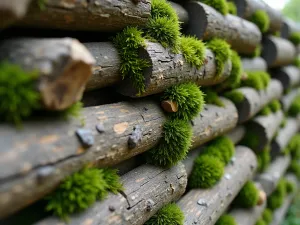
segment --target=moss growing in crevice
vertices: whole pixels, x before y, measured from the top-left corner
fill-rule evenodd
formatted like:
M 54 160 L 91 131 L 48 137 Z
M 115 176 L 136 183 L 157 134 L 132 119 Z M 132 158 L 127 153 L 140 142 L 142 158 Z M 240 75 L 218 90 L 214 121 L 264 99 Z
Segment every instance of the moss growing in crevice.
M 216 105 L 220 107 L 224 107 L 225 106 L 221 99 L 220 98 L 217 93 L 210 88 L 206 88 L 202 89 L 202 90 L 205 96 L 206 97 L 204 97 L 206 105 L 207 104 L 211 104 Z
M 233 15 L 237 15 L 237 8 L 234 2 L 230 1 L 228 1 L 227 4 L 228 9 L 228 13 Z
M 298 58 L 295 58 L 293 63 L 296 67 L 300 68 L 300 57 L 296 57 Z
M 265 147 L 262 151 L 261 151 L 257 153 L 258 166 L 257 170 L 258 172 L 262 172 L 266 170 L 267 169 L 269 165 L 271 160 L 270 151 L 270 146 Z
M 258 114 L 262 116 L 267 116 L 271 114 L 272 112 L 269 106 L 269 105 L 265 106 L 264 106 Z
M 267 208 L 263 211 L 262 218 L 265 222 L 267 225 L 271 223 L 273 219 L 273 215 L 272 211 L 268 208 Z
M 261 219 L 257 220 L 258 221 L 254 224 L 257 225 L 267 225 L 265 221 L 262 219 Z
M 261 10 L 257 10 L 250 18 L 250 21 L 257 25 L 261 32 L 264 33 L 268 31 L 270 24 L 270 19 L 268 15 L 265 11 Z
M 183 225 L 184 221 L 184 215 L 180 208 L 174 203 L 169 203 L 169 204 L 163 207 L 153 216 L 144 224 L 146 225 Z
M 267 202 L 268 208 L 273 211 L 280 207 L 283 203 L 286 192 L 285 183 L 281 180 L 278 185 L 275 191 L 268 197 Z
M 248 181 L 243 187 L 240 191 L 236 198 L 235 197 L 234 204 L 237 206 L 244 208 L 249 208 L 253 207 L 257 204 L 259 197 L 259 192 L 253 181 Z
M 271 110 L 273 113 L 277 112 L 281 110 L 281 105 L 279 101 L 278 100 L 274 100 L 270 102 L 269 106 Z
M 297 160 L 292 160 L 288 169 L 288 171 L 294 173 L 297 177 L 299 181 L 300 179 L 300 166 Z
M 229 99 L 236 104 L 238 104 L 242 102 L 243 102 L 244 98 L 244 96 L 242 92 L 238 90 L 231 90 L 233 91 L 226 92 L 224 95 L 225 97 Z
M 224 15 L 228 14 L 228 5 L 226 1 L 227 0 L 197 0 L 205 4 L 210 6 L 216 10 L 217 11 Z
M 234 217 L 230 215 L 226 214 L 225 214 L 221 216 L 215 224 L 216 225 L 237 225 L 237 224 Z
M 286 180 L 286 190 L 287 194 L 290 194 L 295 192 L 296 191 L 296 187 L 295 183 L 292 182 L 288 180 Z
M 263 90 L 267 88 L 269 84 L 270 80 L 270 75 L 267 73 L 263 71 L 258 71 L 256 72 L 248 72 L 248 74 L 247 79 L 243 80 L 241 83 L 242 86 L 246 86 L 251 87 L 257 90 Z
M 259 144 L 259 135 L 257 133 L 250 129 L 246 129 L 246 135 L 245 133 L 243 140 L 242 138 L 241 145 L 249 146 L 248 147 L 255 151 Z
M 288 111 L 288 114 L 293 117 L 296 117 L 300 112 L 300 95 L 297 95 L 295 99 L 293 100 L 291 105 Z
M 293 33 L 292 33 L 289 39 L 294 45 L 296 45 L 300 44 L 300 32 L 295 32 Z
M 296 160 L 300 159 L 300 134 L 297 134 L 293 136 L 289 142 L 287 147 L 286 148 L 287 153 L 290 153 L 293 159 Z
M 249 55 L 246 56 L 252 58 L 259 57 L 260 56 L 262 51 L 262 47 L 259 45 L 257 46 L 256 47 L 253 53 Z

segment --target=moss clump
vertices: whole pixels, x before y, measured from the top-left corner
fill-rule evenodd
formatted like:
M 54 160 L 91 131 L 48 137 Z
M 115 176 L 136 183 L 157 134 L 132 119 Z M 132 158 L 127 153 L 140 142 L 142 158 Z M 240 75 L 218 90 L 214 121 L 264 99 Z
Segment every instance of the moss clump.
M 151 16 L 153 19 L 161 17 L 166 17 L 171 20 L 176 21 L 178 21 L 178 17 L 176 12 L 172 7 L 170 3 L 164 0 L 152 0 L 151 3 Z
M 256 223 L 255 225 L 267 225 L 265 221 L 261 219 L 259 219 Z
M 195 160 L 193 169 L 189 179 L 189 187 L 194 188 L 209 188 L 215 185 L 222 177 L 224 173 L 224 165 L 218 158 L 208 155 L 199 155 Z
M 270 20 L 268 15 L 265 11 L 261 10 L 258 10 L 251 16 L 250 21 L 257 25 L 261 32 L 264 33 L 268 31 L 270 24 Z
M 186 61 L 193 66 L 194 66 L 198 69 L 202 66 L 205 60 L 205 46 L 203 42 L 194 37 L 187 37 L 183 36 L 180 40 L 180 48 L 183 55 Z
M 287 194 L 294 193 L 296 189 L 296 185 L 292 182 L 288 180 L 286 180 L 286 192 L 289 193 Z
M 51 211 L 55 215 L 60 217 L 63 219 L 67 219 L 70 214 L 83 211 L 93 204 L 97 200 L 102 200 L 108 193 L 108 191 L 113 191 L 115 194 L 116 192 L 123 189 L 118 176 L 116 170 L 91 168 L 85 168 L 80 171 L 70 176 L 52 193 L 45 199 L 48 201 L 46 208 L 47 211 Z
M 286 126 L 287 122 L 287 121 L 286 117 L 284 117 L 280 125 L 280 128 L 284 128 Z
M 295 58 L 295 59 L 293 63 L 296 67 L 300 68 L 300 57 L 299 57 Z
M 273 113 L 280 111 L 281 109 L 281 105 L 279 101 L 277 100 L 273 100 L 269 105 L 270 108 L 272 112 L 275 112 Z
M 237 9 L 235 4 L 233 3 L 235 2 L 228 1 L 227 4 L 228 9 L 228 13 L 233 15 L 237 15 Z
M 249 72 L 248 75 L 247 79 L 242 81 L 242 86 L 246 86 L 251 87 L 257 90 L 262 90 L 267 88 L 269 84 L 270 80 L 270 75 L 267 73 L 263 71 L 259 71 L 255 72 Z
M 262 48 L 259 44 L 255 49 L 253 53 L 247 56 L 252 58 L 259 57 L 260 56 L 262 51 Z
M 227 60 L 231 58 L 232 50 L 231 52 L 230 46 L 227 42 L 221 39 L 215 38 L 207 42 L 206 46 L 213 52 L 215 56 L 216 68 L 216 77 L 221 76 L 224 70 L 224 65 L 227 61 Z
M 218 220 L 215 225 L 237 225 L 237 224 L 234 217 L 230 215 L 225 215 L 227 214 L 223 215 L 218 219 Z
M 205 98 L 204 96 L 205 102 L 207 104 L 212 104 L 216 105 L 220 107 L 224 107 L 225 106 L 224 104 L 216 92 L 209 88 L 204 88 L 206 89 L 202 89 L 204 94 L 205 94 Z
M 266 223 L 266 224 L 270 224 L 272 222 L 273 218 L 273 214 L 271 210 L 267 208 L 263 211 L 262 218 Z
M 147 160 L 153 164 L 165 167 L 170 167 L 174 165 L 179 161 L 185 158 L 191 144 L 192 132 L 191 126 L 187 122 L 182 120 L 175 119 L 166 121 L 163 127 L 163 136 L 157 146 L 147 152 Z
M 267 202 L 268 208 L 269 208 L 274 211 L 276 209 L 280 207 L 283 203 L 284 199 L 286 195 L 286 183 L 284 179 L 280 179 L 280 180 L 277 186 L 275 191 L 268 197 Z
M 163 96 L 162 99 L 165 100 L 171 100 L 177 103 L 178 108 L 177 112 L 171 114 L 171 117 L 181 119 L 187 121 L 191 120 L 196 116 L 197 116 L 202 109 L 204 104 L 204 96 L 202 92 L 196 84 L 192 83 L 185 83 L 183 84 L 175 85 L 169 88 L 165 91 Z
M 300 112 L 300 95 L 298 95 L 293 101 L 288 111 L 288 114 L 293 117 L 296 117 Z
M 255 151 L 259 144 L 259 137 L 257 133 L 250 129 L 246 129 L 246 135 L 245 133 L 243 140 L 242 138 L 241 145 L 249 146 L 248 147 Z
M 286 152 L 291 154 L 293 159 L 295 160 L 300 159 L 300 134 L 297 134 L 293 136 L 288 144 L 287 148 L 285 149 L 288 151 Z
M 153 216 L 144 224 L 146 225 L 183 225 L 184 221 L 184 215 L 180 208 L 174 203 L 171 203 L 163 207 Z
M 35 72 L 25 72 L 17 65 L 10 64 L 3 61 L 0 65 L 0 115 L 1 121 L 11 122 L 16 124 L 16 125 L 20 126 L 23 119 L 27 118 L 31 115 L 33 111 L 40 108 L 40 94 L 36 91 L 35 84 L 38 78 L 38 74 Z
M 199 0 L 199 1 L 204 3 L 205 4 L 210 6 L 216 10 L 217 11 L 224 15 L 228 14 L 228 5 L 226 1 L 227 0 Z
M 259 115 L 266 116 L 270 115 L 272 112 L 271 107 L 270 109 L 269 105 L 266 106 L 265 105 L 259 113 Z
M 293 160 L 292 161 L 289 167 L 288 171 L 294 173 L 297 177 L 300 181 L 300 166 L 298 162 L 299 161 Z
M 300 32 L 293 32 L 290 37 L 289 39 L 294 45 L 298 45 L 300 42 Z
M 255 185 L 253 181 L 248 181 L 243 187 L 237 196 L 235 200 L 235 204 L 240 207 L 246 208 L 250 208 L 255 206 L 257 204 L 259 197 L 259 192 Z
M 257 153 L 258 166 L 257 170 L 260 172 L 262 172 L 266 170 L 266 169 L 269 165 L 271 160 L 270 151 L 270 146 L 268 146 L 264 148 L 261 152 Z
M 266 72 L 262 71 L 259 73 L 263 83 L 264 87 L 265 90 L 268 86 L 270 82 L 271 78 L 270 74 Z
M 244 96 L 242 92 L 238 90 L 231 90 L 233 91 L 226 92 L 224 95 L 225 97 L 229 99 L 236 104 L 238 104 L 242 102 L 243 102 L 244 98 Z

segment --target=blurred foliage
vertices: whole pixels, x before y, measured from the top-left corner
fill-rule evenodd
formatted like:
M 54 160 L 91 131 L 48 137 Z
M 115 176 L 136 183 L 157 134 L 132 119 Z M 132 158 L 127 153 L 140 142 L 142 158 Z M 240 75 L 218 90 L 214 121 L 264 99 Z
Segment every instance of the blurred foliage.
M 286 217 L 282 225 L 300 225 L 300 193 L 299 190 L 292 204 L 289 209 Z
M 282 12 L 284 16 L 288 17 L 293 20 L 297 22 L 300 22 L 300 11 L 299 13 L 300 0 L 289 0 L 283 9 Z

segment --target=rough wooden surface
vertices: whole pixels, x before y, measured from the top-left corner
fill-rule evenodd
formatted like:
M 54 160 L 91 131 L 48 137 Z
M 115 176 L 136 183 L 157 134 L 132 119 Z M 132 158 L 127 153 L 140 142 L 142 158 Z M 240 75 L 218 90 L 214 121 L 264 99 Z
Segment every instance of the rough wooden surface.
M 184 225 L 198 224 L 213 225 L 217 220 L 223 213 L 238 193 L 243 186 L 247 180 L 251 179 L 254 173 L 257 166 L 256 157 L 250 148 L 242 146 L 236 147 L 236 152 L 235 159 L 233 163 L 228 165 L 225 169 L 225 174 L 221 181 L 214 186 L 210 189 L 192 189 L 180 199 L 177 203 L 184 213 L 185 217 Z
M 286 113 L 289 109 L 292 103 L 296 96 L 300 94 L 300 89 L 299 88 L 291 90 L 288 94 L 282 97 L 280 101 L 281 101 L 284 112 L 285 111 Z
M 241 60 L 243 68 L 245 72 L 262 71 L 267 71 L 267 66 L 266 62 L 263 58 L 259 57 L 254 57 L 256 58 L 242 58 Z
M 224 73 L 217 78 L 216 73 L 215 56 L 210 50 L 206 50 L 205 64 L 199 69 L 197 69 L 186 62 L 182 54 L 174 54 L 168 49 L 166 49 L 161 45 L 157 43 L 147 42 L 145 49 L 141 49 L 140 55 L 148 61 L 150 62 L 151 66 L 144 71 L 145 83 L 145 91 L 139 95 L 137 90 L 132 85 L 132 80 L 126 79 L 119 85 L 118 90 L 123 95 L 134 97 L 140 97 L 155 94 L 163 91 L 167 88 L 172 86 L 172 85 L 190 81 L 202 86 L 214 85 L 220 83 L 230 76 L 231 68 L 231 62 L 229 61 L 225 64 Z
M 187 11 L 180 5 L 176 3 L 170 1 L 169 3 L 172 5 L 173 9 L 175 9 L 176 12 L 179 18 L 179 21 L 183 24 L 181 25 L 186 25 L 189 21 L 189 16 Z
M 300 69 L 295 66 L 290 65 L 288 66 L 282 67 L 271 71 L 272 77 L 273 78 L 277 79 L 282 83 L 283 87 L 285 90 L 292 87 L 297 86 L 300 82 Z
M 178 164 L 170 169 L 164 169 L 149 165 L 143 165 L 122 176 L 121 179 L 125 190 L 117 195 L 109 195 L 107 199 L 101 202 L 97 202 L 90 208 L 84 212 L 70 217 L 69 223 L 65 223 L 61 220 L 53 217 L 47 218 L 39 222 L 35 223 L 35 225 L 61 225 L 65 224 L 80 225 L 86 224 L 93 225 L 142 225 L 163 206 L 170 202 L 175 201 L 185 192 L 187 181 L 187 177 L 183 163 Z
M 36 86 L 41 95 L 42 103 L 46 109 L 55 110 L 62 110 L 67 108 L 81 99 L 85 85 L 89 78 L 92 72 L 92 66 L 95 62 L 94 59 L 87 49 L 75 39 L 68 38 L 38 39 L 30 38 L 26 39 L 20 38 L 18 39 L 13 39 L 0 42 L 0 61 L 6 61 L 19 66 L 26 71 L 37 71 L 39 78 Z
M 273 36 L 267 36 L 265 37 L 264 37 L 262 42 L 263 46 L 262 56 L 265 60 L 270 68 L 288 65 L 292 63 L 293 63 L 294 60 L 296 56 L 296 50 L 293 44 L 289 41 L 288 40 Z
M 251 54 L 255 51 L 256 47 L 260 42 L 262 37 L 260 32 L 257 26 L 250 22 L 238 17 L 229 14 L 224 16 L 211 7 L 199 2 L 192 1 L 185 4 L 185 8 L 187 9 L 190 18 L 186 33 L 194 35 L 200 39 L 208 40 L 217 37 L 223 39 L 230 43 L 232 48 L 238 52 L 244 54 Z
M 65 0 L 47 0 L 45 3 L 46 10 L 42 10 L 35 4 L 33 4 L 29 7 L 27 15 L 16 24 L 20 26 L 26 26 L 48 28 L 75 30 L 113 31 L 121 30 L 127 26 L 144 26 L 150 16 L 151 7 L 150 0 L 137 1 L 137 2 L 129 0 L 112 0 L 114 1 L 106 0 L 79 0 L 75 1 Z
M 260 91 L 256 91 L 255 89 L 247 87 L 238 88 L 237 90 L 239 90 L 244 95 L 244 99 L 241 103 L 237 103 L 236 106 L 238 110 L 238 122 L 241 123 L 245 122 L 251 118 L 257 113 L 266 105 L 270 102 L 275 99 L 279 99 L 281 96 L 283 92 L 283 88 L 281 83 L 278 80 L 272 79 L 269 85 L 266 90 Z

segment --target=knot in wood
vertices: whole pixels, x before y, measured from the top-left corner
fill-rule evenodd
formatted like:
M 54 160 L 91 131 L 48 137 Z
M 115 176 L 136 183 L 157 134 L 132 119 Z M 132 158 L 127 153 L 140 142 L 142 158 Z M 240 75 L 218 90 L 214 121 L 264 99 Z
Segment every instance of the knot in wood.
M 146 210 L 148 211 L 152 211 L 154 205 L 154 201 L 152 199 L 148 199 L 146 202 Z
M 134 126 L 133 131 L 129 137 L 128 141 L 128 145 L 129 149 L 131 149 L 135 148 L 140 141 L 141 141 L 142 137 L 142 130 L 140 126 L 139 125 L 135 125 L 137 126 Z

